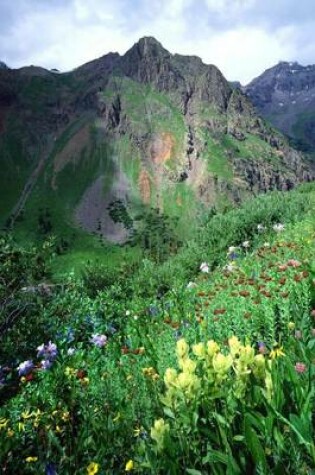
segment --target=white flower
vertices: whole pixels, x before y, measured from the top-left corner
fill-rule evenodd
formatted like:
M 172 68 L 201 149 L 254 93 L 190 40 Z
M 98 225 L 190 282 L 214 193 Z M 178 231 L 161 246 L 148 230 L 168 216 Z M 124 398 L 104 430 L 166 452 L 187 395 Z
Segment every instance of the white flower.
M 244 241 L 242 244 L 243 247 L 247 249 L 248 248 L 250 247 L 250 241 Z
M 264 232 L 266 229 L 264 225 L 260 224 L 258 224 L 257 227 L 258 232 Z
M 224 268 L 225 271 L 230 272 L 234 272 L 232 271 L 236 270 L 237 267 L 236 267 L 235 263 L 229 263 L 231 264 L 227 264 Z
M 228 254 L 230 254 L 236 251 L 238 248 L 237 246 L 230 246 L 228 249 Z
M 197 284 L 191 281 L 187 284 L 187 287 L 185 288 L 190 289 L 197 287 Z
M 126 316 L 130 316 L 131 313 L 130 310 L 126 310 L 125 314 Z
M 209 273 L 209 265 L 205 262 L 203 262 L 200 266 L 200 271 L 204 273 Z
M 67 352 L 68 357 L 69 356 L 72 356 L 75 352 L 75 348 L 69 348 Z
M 273 225 L 273 230 L 276 232 L 280 232 L 284 231 L 285 227 L 285 225 L 280 223 L 276 223 L 278 224 Z
M 270 247 L 270 243 L 268 242 L 266 242 L 262 245 L 266 248 Z

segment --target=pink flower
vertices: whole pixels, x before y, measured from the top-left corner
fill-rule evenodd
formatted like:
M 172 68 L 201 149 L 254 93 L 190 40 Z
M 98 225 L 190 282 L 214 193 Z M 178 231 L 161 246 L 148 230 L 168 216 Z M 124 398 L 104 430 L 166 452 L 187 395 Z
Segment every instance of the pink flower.
M 300 267 L 302 265 L 301 262 L 298 261 L 294 259 L 290 259 L 287 263 L 287 265 L 295 268 Z
M 304 363 L 298 362 L 297 362 L 295 366 L 295 371 L 296 369 L 297 373 L 304 373 L 306 369 L 306 365 Z

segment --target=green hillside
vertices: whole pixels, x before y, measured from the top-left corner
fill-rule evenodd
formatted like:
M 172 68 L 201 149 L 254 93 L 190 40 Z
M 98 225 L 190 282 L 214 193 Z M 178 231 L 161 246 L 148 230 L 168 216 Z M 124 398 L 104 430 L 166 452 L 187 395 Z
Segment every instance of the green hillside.
M 315 464 L 314 429 L 314 366 L 315 188 L 310 183 L 288 193 L 276 192 L 250 200 L 239 208 L 221 213 L 209 213 L 176 253 L 163 241 L 152 241 L 151 253 L 146 250 L 133 261 L 124 258 L 109 266 L 106 252 L 79 277 L 70 273 L 47 283 L 56 259 L 53 240 L 38 247 L 22 246 L 7 235 L 1 237 L 0 325 L 1 333 L 0 375 L 0 466 L 4 473 L 88 473 L 113 474 L 129 472 L 137 474 L 256 474 L 310 474 Z M 159 247 L 163 258 L 162 263 L 155 252 Z M 151 216 L 151 225 L 158 218 Z

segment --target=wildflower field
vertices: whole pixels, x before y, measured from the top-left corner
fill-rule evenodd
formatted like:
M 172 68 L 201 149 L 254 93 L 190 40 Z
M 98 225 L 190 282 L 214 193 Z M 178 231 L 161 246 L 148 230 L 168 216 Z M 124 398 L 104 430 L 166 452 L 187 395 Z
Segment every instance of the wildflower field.
M 82 276 L 70 274 L 59 282 L 50 274 L 54 255 L 54 240 L 50 239 L 35 247 L 21 247 L 8 235 L 1 236 L 0 261 L 0 473 L 7 474 L 161 474 L 219 475 L 256 474 L 315 474 L 315 383 L 315 186 L 308 184 L 288 193 L 275 193 L 257 198 L 223 214 L 209 213 L 191 239 L 183 244 L 180 251 L 159 262 L 143 254 L 137 263 L 122 262 L 111 274 L 111 279 L 104 278 L 108 270 L 105 262 L 87 270 Z

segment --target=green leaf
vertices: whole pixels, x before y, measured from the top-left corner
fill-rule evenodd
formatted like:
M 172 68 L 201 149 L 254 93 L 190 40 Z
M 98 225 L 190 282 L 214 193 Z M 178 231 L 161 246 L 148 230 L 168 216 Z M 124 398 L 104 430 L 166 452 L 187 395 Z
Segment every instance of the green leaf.
M 256 464 L 262 467 L 266 473 L 267 467 L 267 463 L 265 453 L 262 445 L 260 441 L 256 432 L 251 425 L 248 417 L 245 417 L 245 436 L 246 444 Z
M 202 472 L 198 471 L 200 470 L 190 469 L 186 469 L 186 473 L 190 475 L 202 475 Z
M 166 407 L 164 407 L 163 410 L 166 416 L 167 415 L 169 417 L 173 419 L 175 419 L 175 416 L 173 412 L 170 408 Z

